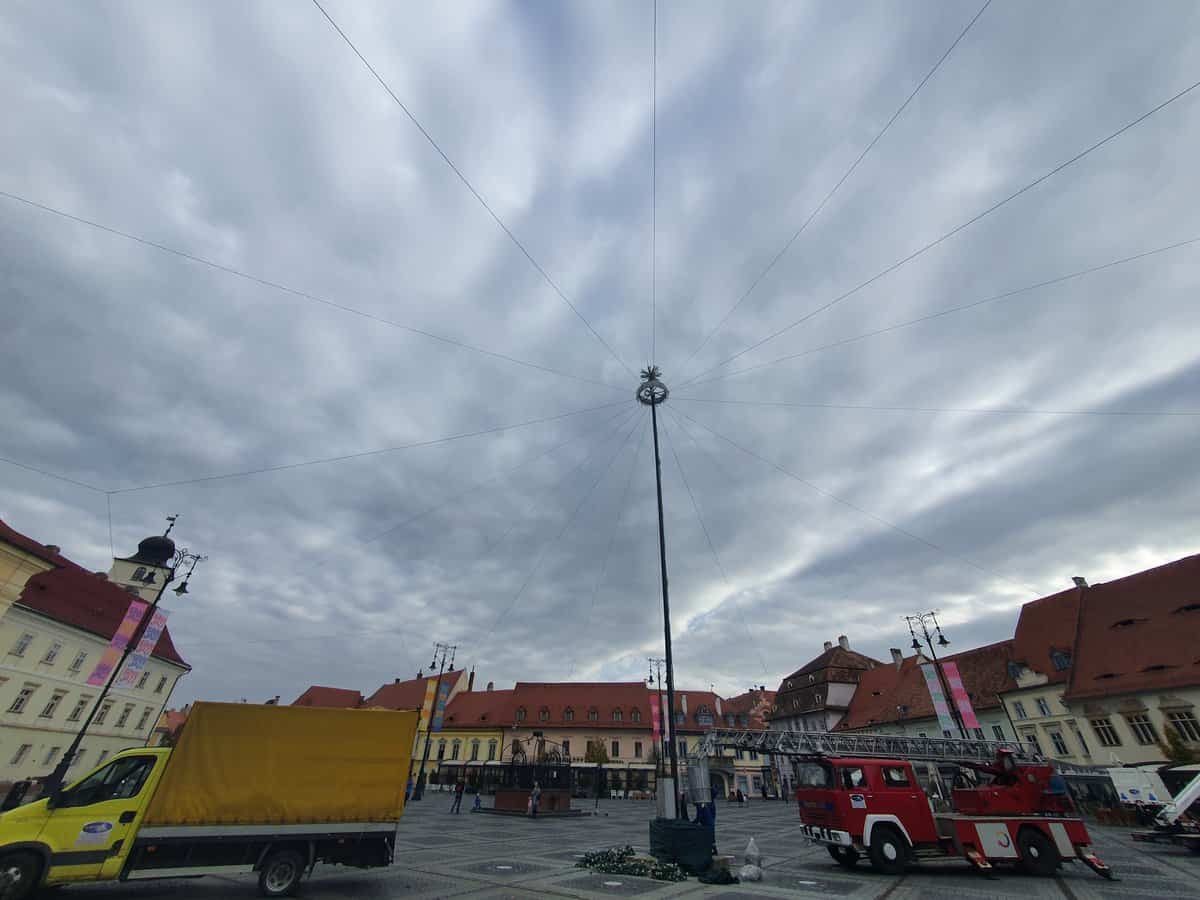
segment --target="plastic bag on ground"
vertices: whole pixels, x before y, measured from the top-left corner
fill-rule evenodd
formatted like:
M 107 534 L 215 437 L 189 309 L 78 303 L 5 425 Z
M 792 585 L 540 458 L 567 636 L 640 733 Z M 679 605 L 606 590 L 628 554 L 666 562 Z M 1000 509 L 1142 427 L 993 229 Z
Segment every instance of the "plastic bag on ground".
M 758 865 L 745 865 L 739 869 L 737 876 L 740 881 L 761 881 L 763 875 L 762 870 Z
M 746 865 L 758 867 L 762 865 L 762 857 L 755 839 L 751 837 L 746 847 L 744 855 Z

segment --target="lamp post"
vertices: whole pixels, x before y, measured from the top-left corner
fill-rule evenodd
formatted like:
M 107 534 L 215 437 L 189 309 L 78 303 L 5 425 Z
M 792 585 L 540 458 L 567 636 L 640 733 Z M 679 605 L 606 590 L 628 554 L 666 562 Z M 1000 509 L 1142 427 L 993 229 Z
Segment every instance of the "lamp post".
M 166 573 L 149 607 L 143 612 L 141 621 L 124 647 L 121 657 L 109 674 L 108 678 L 85 720 L 65 753 L 43 786 L 43 795 L 53 796 L 61 791 L 71 764 L 88 729 L 137 643 L 141 634 L 153 615 L 165 590 L 184 566 L 188 566 L 182 582 L 173 591 L 180 597 L 188 592 L 188 584 L 197 565 L 208 557 L 192 553 L 186 547 L 176 550 L 168 535 L 174 524 L 174 517 L 170 517 L 171 525 L 161 538 L 152 538 L 142 542 L 138 552 L 152 542 L 166 551 L 160 559 L 165 564 Z M 153 569 L 141 579 L 146 584 L 153 584 L 154 574 Z
M 667 721 L 673 724 L 675 712 L 673 666 L 668 582 L 666 558 L 661 472 L 662 468 L 660 452 L 656 410 L 669 396 L 669 388 L 660 380 L 661 370 L 656 366 L 650 365 L 640 373 L 642 381 L 636 392 L 636 399 L 651 409 L 655 463 L 661 584 L 663 611 L 666 676 L 667 690 Z M 672 727 L 668 747 L 673 797 L 668 808 L 678 813 L 678 795 L 679 787 L 677 750 Z
M 915 629 L 919 628 L 928 647 L 933 666 L 936 673 L 953 720 L 962 738 L 967 739 L 967 732 L 960 713 L 950 691 L 940 664 L 936 655 L 935 645 L 945 648 L 951 643 L 943 634 L 934 611 L 904 617 L 913 639 L 911 645 L 913 649 L 919 653 L 923 649 Z M 931 623 L 937 636 L 935 641 L 929 629 Z
M 662 670 L 665 660 L 660 658 L 647 658 L 650 665 L 650 675 L 647 680 L 648 686 L 657 685 L 660 715 L 658 764 L 656 768 L 656 780 L 664 765 L 666 753 L 665 747 L 666 741 L 666 721 L 662 693 Z
M 452 668 L 456 646 L 438 642 L 435 646 L 434 658 L 430 664 L 430 670 L 438 664 L 438 674 L 435 686 L 433 701 L 426 727 L 426 732 L 424 746 L 418 776 L 410 799 L 416 801 L 422 800 L 425 786 L 425 770 L 429 755 L 434 721 L 440 696 L 440 690 L 448 656 Z

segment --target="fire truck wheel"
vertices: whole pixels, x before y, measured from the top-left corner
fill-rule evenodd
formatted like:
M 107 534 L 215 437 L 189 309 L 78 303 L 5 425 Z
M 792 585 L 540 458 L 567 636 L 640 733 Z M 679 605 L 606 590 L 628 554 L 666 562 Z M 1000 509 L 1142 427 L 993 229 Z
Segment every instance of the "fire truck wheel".
M 894 875 L 904 873 L 909 854 L 909 847 L 902 835 L 894 828 L 888 825 L 878 825 L 872 831 L 869 852 L 870 861 L 873 868 L 880 873 Z
M 1053 841 L 1037 828 L 1025 827 L 1019 833 L 1017 842 L 1020 855 L 1020 866 L 1027 874 L 1041 876 L 1054 876 L 1061 862 L 1061 858 Z
M 827 849 L 832 858 L 839 864 L 845 868 L 849 869 L 853 869 L 860 858 L 859 852 L 852 847 L 845 847 L 841 846 L 827 845 Z

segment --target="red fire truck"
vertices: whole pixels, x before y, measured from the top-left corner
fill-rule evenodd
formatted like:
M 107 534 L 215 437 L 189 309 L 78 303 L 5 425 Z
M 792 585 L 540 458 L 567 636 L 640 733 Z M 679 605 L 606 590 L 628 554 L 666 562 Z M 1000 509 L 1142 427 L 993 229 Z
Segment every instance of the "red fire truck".
M 1017 743 L 909 738 L 875 735 L 727 732 L 713 735 L 712 743 L 791 757 L 796 763 L 797 799 L 805 836 L 826 847 L 836 862 L 850 869 L 865 855 L 877 871 L 899 875 L 910 862 L 962 856 L 978 870 L 988 871 L 997 863 L 1013 863 L 1032 874 L 1052 876 L 1063 862 L 1079 860 L 1107 879 L 1113 872 L 1091 852 L 1089 832 L 1074 807 L 1064 780 L 1046 760 L 1031 755 Z M 952 778 L 950 789 L 945 788 L 947 772 Z

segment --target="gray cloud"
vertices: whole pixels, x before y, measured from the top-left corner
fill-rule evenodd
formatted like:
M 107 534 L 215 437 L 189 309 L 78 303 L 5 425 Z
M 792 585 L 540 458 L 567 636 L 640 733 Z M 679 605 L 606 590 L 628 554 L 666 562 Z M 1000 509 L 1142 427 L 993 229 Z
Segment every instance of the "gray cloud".
M 632 398 L 631 380 L 519 253 L 312 7 L 108 3 L 83 9 L 24 3 L 0 14 L 0 87 L 10 128 L 0 146 L 0 188 L 377 316 L 618 387 L 620 392 L 513 365 L 283 293 L 1 198 L 0 454 L 111 490 L 348 454 L 506 425 Z M 670 406 L 877 518 L 830 499 L 674 414 L 663 415 L 664 490 L 679 683 L 732 692 L 785 675 L 840 633 L 877 656 L 903 641 L 903 613 L 939 607 L 957 648 L 1008 636 L 1018 604 L 1081 573 L 1095 582 L 1194 551 L 1187 531 L 1200 493 L 1193 416 L 1047 415 L 839 408 L 835 406 L 1197 412 L 1197 248 L 1192 246 L 734 377 L 678 388 Z M 802 316 L 1002 198 L 1195 81 L 1200 13 L 1184 1 L 1150 6 L 995 3 L 777 266 L 685 368 L 687 359 L 956 36 L 975 9 L 910 4 L 713 6 L 659 5 L 657 360 L 675 385 Z M 211 556 L 171 619 L 178 646 L 196 668 L 177 698 L 294 695 L 312 681 L 365 689 L 423 666 L 432 640 L 453 638 L 486 680 L 637 677 L 662 646 L 653 469 L 634 403 L 454 442 L 246 477 L 112 495 L 113 541 L 120 554 L 176 511 L 181 540 Z M 581 312 L 631 366 L 650 354 L 649 9 L 642 4 L 583 3 L 537 9 L 483 1 L 445 9 L 332 2 L 328 9 Z M 1188 96 L 942 245 L 727 368 L 756 364 L 1197 235 L 1197 96 Z M 97 569 L 110 553 L 105 496 L 0 464 L 0 516 Z M 793 408 L 701 403 L 687 398 L 833 404 Z M 726 575 L 723 579 L 676 465 L 676 453 Z

